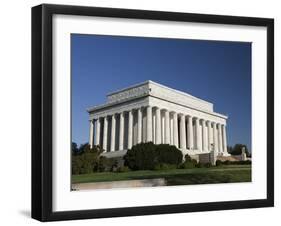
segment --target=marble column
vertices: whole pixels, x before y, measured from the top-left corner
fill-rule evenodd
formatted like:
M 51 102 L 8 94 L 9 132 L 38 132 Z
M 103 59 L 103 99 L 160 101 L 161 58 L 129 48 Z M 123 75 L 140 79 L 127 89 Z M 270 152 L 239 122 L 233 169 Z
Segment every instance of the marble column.
M 173 145 L 175 145 L 178 149 L 178 114 L 175 112 L 174 111 L 173 118 L 173 137 L 174 135 L 173 141 Z
M 99 117 L 96 121 L 96 126 L 95 141 L 95 145 L 100 145 L 100 120 Z
M 202 140 L 200 128 L 200 123 L 199 118 L 197 118 L 195 119 L 196 133 L 196 146 L 199 151 L 202 151 Z
M 218 124 L 218 142 L 219 152 L 221 153 L 223 151 L 222 144 L 222 135 L 221 124 Z
M 156 120 L 155 124 L 156 130 L 155 128 L 156 137 L 155 142 L 156 144 L 160 144 L 161 142 L 161 112 L 160 108 L 156 108 L 155 114 Z
M 146 140 L 147 142 L 151 142 L 152 140 L 152 108 L 151 106 L 147 106 L 147 130 L 146 137 L 147 135 Z
M 188 144 L 189 150 L 193 150 L 194 148 L 194 144 L 193 140 L 194 142 L 193 127 L 193 121 L 192 116 L 188 116 Z
M 89 140 L 90 148 L 92 148 L 94 144 L 94 120 L 90 120 L 90 132 L 89 137 L 90 135 Z
M 216 129 L 217 125 L 214 121 L 213 126 L 213 138 L 214 150 L 217 154 L 218 153 L 218 149 L 217 134 L 217 127 Z
M 107 150 L 107 140 L 108 126 L 108 120 L 106 115 L 104 118 L 104 123 L 103 138 L 103 148 L 106 153 Z
M 207 132 L 208 136 L 207 134 L 208 138 L 208 150 L 211 151 L 212 151 L 212 147 L 211 146 L 212 142 L 211 137 L 211 122 L 209 121 L 207 121 L 208 133 Z
M 142 141 L 142 110 L 140 107 L 137 111 L 138 116 L 137 127 L 137 143 L 141 143 Z
M 111 142 L 110 151 L 115 151 L 115 141 L 116 125 L 116 116 L 114 115 L 112 115 L 112 119 L 111 130 Z
M 208 141 L 207 141 L 206 126 L 206 122 L 203 118 L 202 120 L 202 131 L 203 145 L 203 151 L 207 151 Z
M 182 149 L 186 149 L 186 137 L 185 122 L 185 115 L 181 114 L 180 117 L 180 148 Z
M 124 150 L 124 114 L 122 111 L 120 114 L 120 122 L 119 137 L 119 150 Z
M 165 143 L 168 144 L 170 143 L 170 121 L 169 112 L 167 109 L 165 112 Z
M 133 115 L 132 110 L 128 112 L 128 149 L 131 149 L 132 148 L 133 136 Z
M 227 153 L 227 145 L 226 130 L 226 125 L 222 125 L 223 132 L 222 130 L 223 134 L 223 152 Z

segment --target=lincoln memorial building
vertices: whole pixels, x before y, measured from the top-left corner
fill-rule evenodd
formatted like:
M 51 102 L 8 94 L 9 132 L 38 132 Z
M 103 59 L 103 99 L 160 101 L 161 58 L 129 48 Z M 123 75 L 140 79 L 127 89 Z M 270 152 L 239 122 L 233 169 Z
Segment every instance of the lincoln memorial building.
M 152 142 L 156 144 L 164 143 L 174 145 L 181 150 L 183 154 L 196 155 L 206 153 L 214 152 L 216 156 L 228 156 L 227 149 L 227 145 L 226 124 L 227 116 L 219 113 L 214 112 L 213 103 L 211 103 L 188 94 L 151 81 L 147 81 L 142 83 L 126 88 L 108 94 L 106 103 L 88 109 L 90 124 L 90 135 L 89 142 L 91 146 L 95 145 L 99 145 L 105 150 L 104 155 L 110 157 L 121 156 L 125 154 L 132 146 L 142 142 Z

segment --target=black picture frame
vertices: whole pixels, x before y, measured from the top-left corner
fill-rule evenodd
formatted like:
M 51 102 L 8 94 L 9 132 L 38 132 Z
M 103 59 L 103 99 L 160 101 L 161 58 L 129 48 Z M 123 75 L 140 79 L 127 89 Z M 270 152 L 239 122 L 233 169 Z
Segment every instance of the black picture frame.
M 136 10 L 128 9 L 106 8 L 75 6 L 57 5 L 43 4 L 32 8 L 32 218 L 42 221 L 71 220 L 76 219 L 118 217 L 127 216 L 159 214 L 202 211 L 238 209 L 247 208 L 268 207 L 274 206 L 274 19 L 230 16 L 196 14 L 169 12 Z M 188 204 L 175 204 L 167 205 L 121 208 L 98 209 L 92 210 L 77 210 L 61 212 L 54 212 L 52 209 L 52 106 L 52 18 L 55 14 L 91 16 L 121 18 L 148 19 L 154 20 L 173 21 L 236 25 L 261 26 L 267 28 L 267 198 L 254 200 L 240 201 L 234 201 Z

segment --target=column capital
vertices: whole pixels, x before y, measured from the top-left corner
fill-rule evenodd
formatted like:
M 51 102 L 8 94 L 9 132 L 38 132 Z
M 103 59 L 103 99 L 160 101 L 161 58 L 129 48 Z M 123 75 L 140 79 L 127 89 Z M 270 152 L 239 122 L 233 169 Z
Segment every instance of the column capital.
M 185 114 L 181 113 L 180 112 L 179 116 L 185 118 L 187 116 Z
M 134 113 L 135 112 L 142 111 L 141 107 L 135 107 L 130 110 L 128 110 Z
M 203 118 L 201 119 L 200 120 L 200 121 L 205 122 L 207 121 Z
M 156 107 L 152 107 L 156 110 L 160 110 L 161 112 L 162 108 L 155 106 Z
M 146 110 L 151 109 L 151 111 L 154 107 L 155 108 L 157 107 L 155 106 L 148 105 L 144 107 L 145 109 Z
M 125 113 L 125 111 L 120 112 L 117 114 L 119 114 L 122 115 L 120 114 L 124 115 Z

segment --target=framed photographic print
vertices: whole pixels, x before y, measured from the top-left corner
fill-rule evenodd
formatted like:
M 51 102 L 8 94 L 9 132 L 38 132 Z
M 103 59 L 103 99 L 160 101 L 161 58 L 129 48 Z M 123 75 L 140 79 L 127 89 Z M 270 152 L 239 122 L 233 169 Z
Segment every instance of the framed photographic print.
M 274 19 L 152 11 L 43 4 L 32 8 L 32 217 L 41 221 L 46 221 L 127 216 L 246 208 L 269 207 L 274 205 Z

